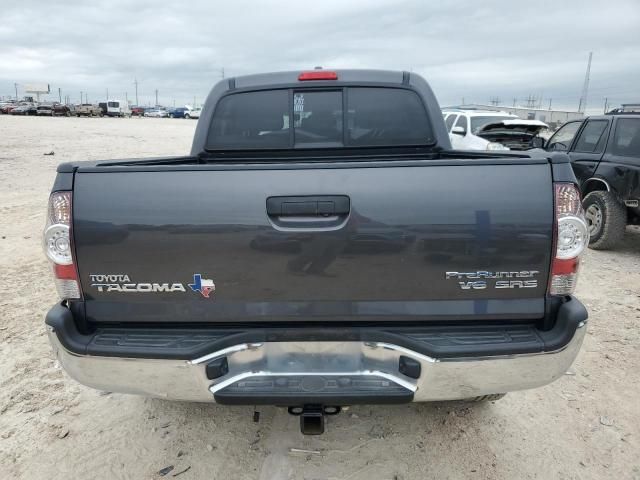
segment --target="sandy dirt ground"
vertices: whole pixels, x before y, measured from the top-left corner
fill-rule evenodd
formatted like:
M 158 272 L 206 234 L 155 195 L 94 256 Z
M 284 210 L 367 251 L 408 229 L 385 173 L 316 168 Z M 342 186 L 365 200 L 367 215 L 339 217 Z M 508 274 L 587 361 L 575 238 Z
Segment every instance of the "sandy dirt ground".
M 553 479 L 640 479 L 640 230 L 629 227 L 624 244 L 615 252 L 587 252 L 577 294 L 590 310 L 589 331 L 578 361 L 562 379 L 541 389 L 513 393 L 498 402 L 472 406 L 458 402 L 386 407 L 357 407 L 328 420 L 326 435 L 306 438 L 299 433 L 297 419 L 278 408 L 260 408 L 260 422 L 253 422 L 253 409 L 170 402 L 96 391 L 77 384 L 57 367 L 45 334 L 43 316 L 57 299 L 40 243 L 47 200 L 57 164 L 66 161 L 187 154 L 196 121 L 159 119 L 18 118 L 0 115 L 0 313 L 0 477 L 4 479 L 144 479 L 160 478 L 201 479 L 368 479 Z

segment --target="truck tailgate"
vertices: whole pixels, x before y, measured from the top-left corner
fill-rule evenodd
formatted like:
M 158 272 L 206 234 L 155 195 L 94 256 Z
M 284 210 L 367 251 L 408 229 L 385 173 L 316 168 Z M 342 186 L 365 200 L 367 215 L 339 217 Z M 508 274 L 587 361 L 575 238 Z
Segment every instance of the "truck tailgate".
M 546 160 L 519 159 L 519 163 L 489 164 L 478 162 L 397 162 L 321 164 L 206 166 L 189 168 L 99 167 L 79 169 L 74 178 L 73 229 L 76 256 L 88 321 L 96 322 L 238 323 L 316 321 L 357 322 L 504 319 L 530 319 L 543 317 L 552 243 L 553 201 L 551 170 Z

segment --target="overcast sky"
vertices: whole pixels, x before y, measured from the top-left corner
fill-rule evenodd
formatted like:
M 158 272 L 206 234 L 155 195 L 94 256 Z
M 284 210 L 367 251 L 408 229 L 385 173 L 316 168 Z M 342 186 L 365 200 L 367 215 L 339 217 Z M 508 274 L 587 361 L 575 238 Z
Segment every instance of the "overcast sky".
M 624 102 L 640 101 L 640 0 L 520 1 L 453 1 L 445 2 L 368 0 L 226 1 L 97 0 L 85 1 L 0 0 L 0 96 L 13 96 L 15 82 L 22 97 L 25 83 L 44 82 L 78 103 L 81 91 L 88 92 L 90 102 L 103 101 L 109 88 L 109 97 L 135 100 L 134 78 L 138 79 L 139 104 L 155 103 L 154 90 L 158 88 L 160 104 L 177 105 L 202 101 L 223 70 L 226 76 L 278 70 L 343 67 L 409 70 L 422 74 L 431 84 L 442 105 L 476 102 L 485 103 L 498 96 L 503 104 L 525 104 L 529 95 L 541 96 L 543 106 L 577 109 L 590 50 L 593 54 L 588 110 L 594 113 L 602 111 L 605 96 L 614 107 Z

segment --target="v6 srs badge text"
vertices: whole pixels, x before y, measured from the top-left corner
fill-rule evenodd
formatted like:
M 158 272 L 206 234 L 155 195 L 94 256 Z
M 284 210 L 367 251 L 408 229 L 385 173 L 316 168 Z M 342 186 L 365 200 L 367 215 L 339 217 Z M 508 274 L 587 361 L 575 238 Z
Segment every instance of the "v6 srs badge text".
M 528 288 L 536 288 L 538 285 L 537 279 L 532 279 L 541 272 L 537 271 L 476 271 L 474 272 L 446 272 L 444 277 L 448 280 L 453 279 L 464 280 L 458 282 L 459 286 L 462 290 L 483 290 L 488 288 L 503 289 Z M 492 281 L 489 284 L 488 280 Z

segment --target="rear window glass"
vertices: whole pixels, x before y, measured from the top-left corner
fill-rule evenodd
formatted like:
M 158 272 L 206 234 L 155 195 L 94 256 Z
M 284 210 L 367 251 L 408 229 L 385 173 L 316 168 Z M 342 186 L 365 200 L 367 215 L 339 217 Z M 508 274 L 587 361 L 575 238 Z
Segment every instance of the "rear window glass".
M 432 143 L 432 135 L 423 104 L 417 94 L 408 90 L 384 88 L 351 88 L 347 90 L 348 121 L 348 136 L 347 143 L 352 146 L 412 145 Z
M 289 119 L 289 92 L 285 90 L 269 90 L 229 95 L 221 99 L 217 105 L 210 129 L 208 143 L 212 148 L 231 149 L 289 148 L 290 144 Z
M 266 90 L 233 94 L 223 97 L 218 103 L 210 126 L 207 144 L 208 149 L 270 149 L 340 147 L 424 145 L 433 143 L 433 135 L 422 101 L 416 93 L 402 89 L 366 87 L 354 87 L 329 90 L 299 89 Z
M 309 145 L 320 144 L 319 146 L 342 146 L 343 135 L 342 122 L 343 115 L 342 108 L 342 91 L 309 91 L 305 92 L 295 92 L 293 97 L 294 105 L 294 117 L 295 145 Z

